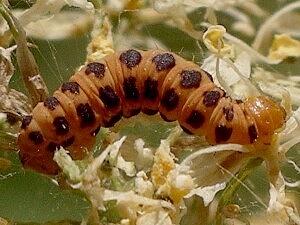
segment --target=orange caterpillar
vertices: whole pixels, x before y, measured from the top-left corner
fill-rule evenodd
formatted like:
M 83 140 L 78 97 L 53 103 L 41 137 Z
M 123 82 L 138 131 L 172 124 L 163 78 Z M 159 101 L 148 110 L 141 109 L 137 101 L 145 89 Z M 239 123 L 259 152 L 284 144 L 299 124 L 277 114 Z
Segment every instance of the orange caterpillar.
M 205 135 L 207 141 L 211 144 L 227 143 L 248 144 L 269 144 L 275 131 L 283 125 L 285 118 L 285 113 L 284 109 L 268 98 L 263 96 L 247 98 L 244 102 L 227 97 L 225 92 L 214 84 L 211 76 L 197 65 L 180 57 L 173 53 L 159 50 L 139 51 L 133 49 L 109 55 L 98 62 L 89 63 L 71 77 L 69 82 L 63 83 L 59 90 L 54 92 L 53 97 L 49 97 L 43 102 L 38 103 L 34 109 L 31 116 L 26 116 L 22 123 L 22 129 L 18 138 L 18 144 L 20 148 L 20 157 L 23 165 L 48 174 L 56 174 L 59 170 L 57 164 L 52 160 L 55 150 L 60 146 L 67 148 L 74 159 L 81 159 L 84 155 L 85 149 L 89 149 L 93 146 L 96 135 L 100 127 L 112 127 L 122 116 L 129 117 L 136 115 L 141 111 L 146 114 L 152 115 L 158 112 L 165 121 L 173 121 L 177 120 L 184 130 L 189 133 L 199 135 Z

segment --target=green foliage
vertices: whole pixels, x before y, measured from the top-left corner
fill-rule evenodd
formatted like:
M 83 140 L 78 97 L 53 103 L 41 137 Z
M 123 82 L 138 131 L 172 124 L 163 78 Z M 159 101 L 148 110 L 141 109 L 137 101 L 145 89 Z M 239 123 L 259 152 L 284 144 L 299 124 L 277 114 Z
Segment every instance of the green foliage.
M 121 219 L 121 217 L 118 210 L 116 203 L 116 201 L 109 201 L 105 203 L 106 211 L 100 211 L 99 216 L 100 214 L 101 222 L 101 223 L 105 224 L 112 223 L 118 223 Z
M 120 130 L 120 134 L 123 136 L 124 135 L 129 135 L 134 138 L 136 139 L 138 138 L 142 138 L 145 142 L 148 147 L 156 148 L 159 146 L 160 142 L 161 139 L 165 139 L 168 135 L 171 128 L 175 125 L 171 123 L 165 123 L 162 121 L 152 120 L 145 120 L 144 121 L 142 117 L 138 118 L 133 122 L 129 122 L 122 126 Z
M 9 158 L 12 162 L 12 166 L 9 170 L 1 171 L 0 174 L 0 217 L 6 218 L 14 222 L 27 223 L 44 223 L 52 221 L 59 221 L 66 220 L 79 222 L 86 216 L 87 210 L 89 207 L 89 203 L 79 192 L 68 190 L 64 190 L 58 186 L 48 177 L 29 171 L 22 169 L 15 154 L 9 154 L 5 153 L 5 158 Z

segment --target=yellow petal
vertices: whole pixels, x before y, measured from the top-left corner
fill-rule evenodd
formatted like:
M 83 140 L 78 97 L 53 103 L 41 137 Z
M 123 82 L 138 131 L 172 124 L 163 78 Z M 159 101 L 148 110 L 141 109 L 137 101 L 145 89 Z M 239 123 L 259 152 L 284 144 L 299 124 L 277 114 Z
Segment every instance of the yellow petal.
M 156 188 L 162 185 L 166 182 L 167 176 L 170 171 L 175 168 L 175 163 L 170 151 L 170 145 L 168 141 L 162 139 L 161 143 L 154 156 L 154 162 L 151 173 L 152 182 Z
M 213 53 L 224 55 L 230 54 L 231 55 L 233 51 L 232 46 L 224 42 L 223 37 L 224 33 L 226 33 L 226 29 L 222 26 L 220 25 L 216 25 L 208 28 L 208 30 L 204 33 L 203 37 L 203 41 L 207 48 Z
M 300 55 L 300 41 L 294 39 L 289 36 L 290 35 L 285 34 L 281 34 L 279 35 L 275 35 L 271 48 L 270 48 L 268 57 L 273 60 L 281 60 L 281 61 L 289 57 L 299 57 Z
M 188 194 L 191 190 L 195 188 L 195 183 L 194 185 L 193 178 L 189 175 L 173 173 L 171 171 L 171 174 L 169 173 L 170 176 L 168 176 L 168 184 L 169 188 L 168 193 L 169 191 L 168 196 L 173 200 L 174 204 L 179 204 L 182 200 L 184 196 Z M 177 175 L 175 177 L 171 175 Z

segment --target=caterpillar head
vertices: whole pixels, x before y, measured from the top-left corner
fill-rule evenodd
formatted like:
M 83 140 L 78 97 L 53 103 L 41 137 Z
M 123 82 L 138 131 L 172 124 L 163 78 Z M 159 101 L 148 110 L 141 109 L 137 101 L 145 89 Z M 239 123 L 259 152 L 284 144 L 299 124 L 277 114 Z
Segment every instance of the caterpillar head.
M 265 144 L 269 144 L 272 138 L 273 134 L 285 124 L 286 117 L 286 113 L 283 107 L 278 104 L 269 98 L 264 96 L 257 97 L 251 97 L 245 102 L 245 106 L 249 111 L 249 112 L 254 118 L 256 122 L 257 128 L 258 138 L 261 142 Z

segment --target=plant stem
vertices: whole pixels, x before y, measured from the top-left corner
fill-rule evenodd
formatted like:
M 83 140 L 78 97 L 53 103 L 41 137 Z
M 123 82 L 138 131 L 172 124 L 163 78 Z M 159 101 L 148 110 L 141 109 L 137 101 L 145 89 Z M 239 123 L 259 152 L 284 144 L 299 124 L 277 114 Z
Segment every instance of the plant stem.
M 9 26 L 10 30 L 17 45 L 16 57 L 25 86 L 29 93 L 31 99 L 34 106 L 39 102 L 44 100 L 48 95 L 48 90 L 41 76 L 36 62 L 33 55 L 30 51 L 27 45 L 26 34 L 24 30 L 18 21 L 12 14 L 5 4 L 0 0 L 0 13 L 7 22 Z

